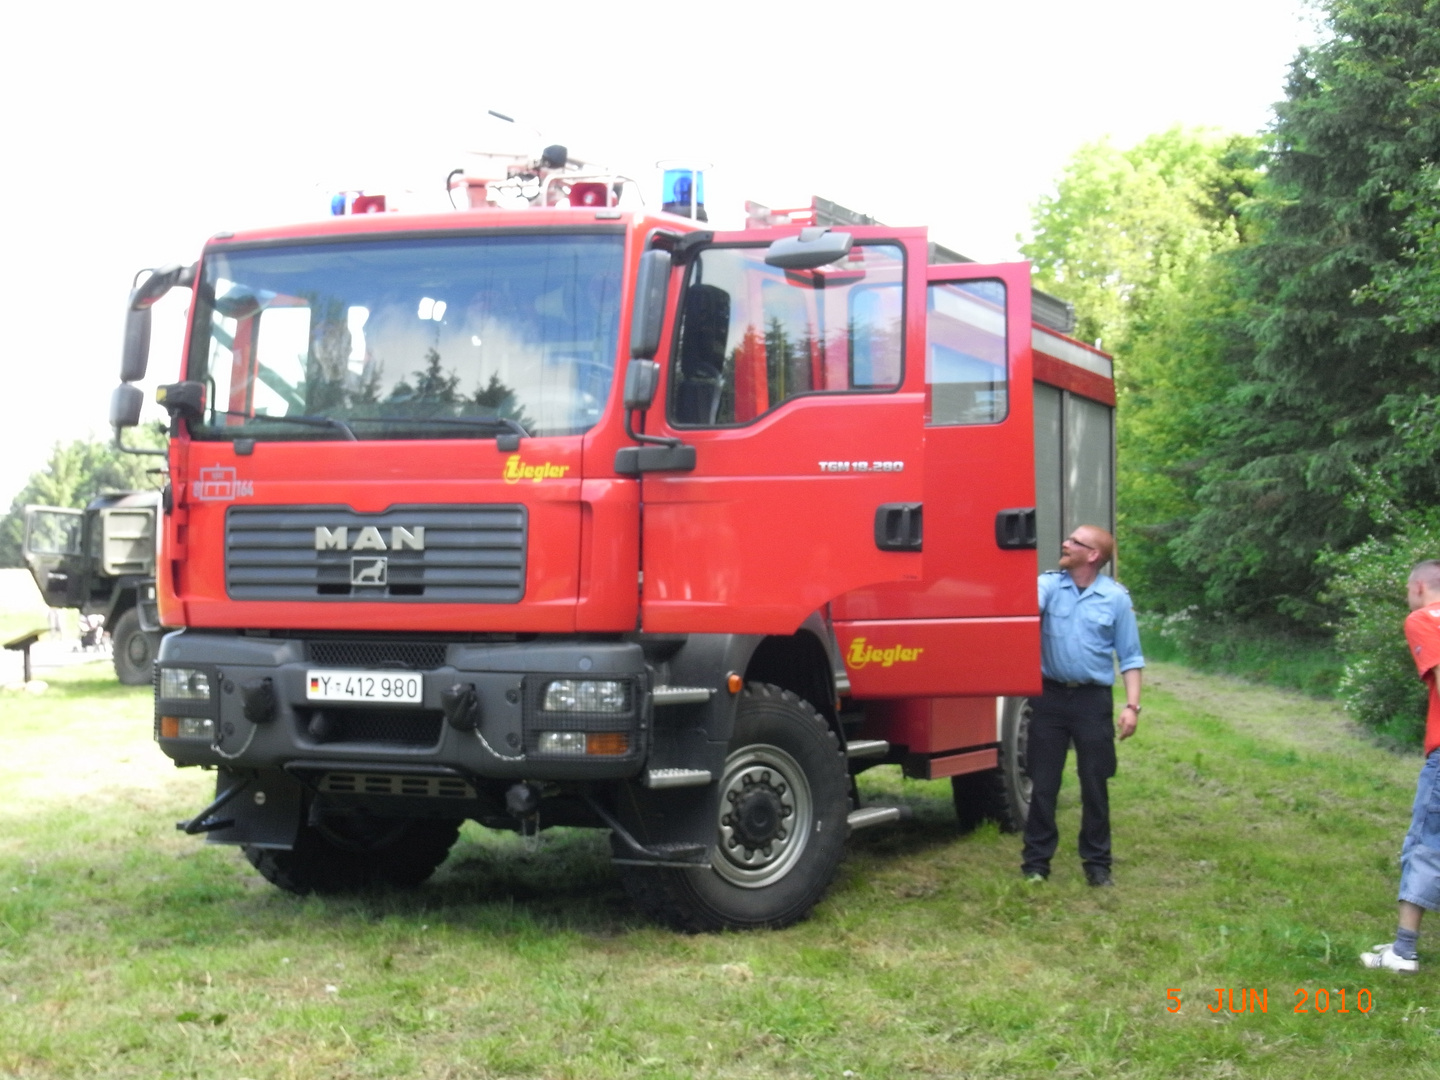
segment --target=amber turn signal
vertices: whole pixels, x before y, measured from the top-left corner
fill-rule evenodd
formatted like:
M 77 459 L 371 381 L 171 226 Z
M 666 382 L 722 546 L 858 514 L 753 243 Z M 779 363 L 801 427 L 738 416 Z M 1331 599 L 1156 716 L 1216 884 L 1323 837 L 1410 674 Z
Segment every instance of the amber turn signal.
M 629 747 L 628 734 L 624 732 L 591 732 L 586 735 L 586 753 L 592 755 L 623 755 L 628 753 Z

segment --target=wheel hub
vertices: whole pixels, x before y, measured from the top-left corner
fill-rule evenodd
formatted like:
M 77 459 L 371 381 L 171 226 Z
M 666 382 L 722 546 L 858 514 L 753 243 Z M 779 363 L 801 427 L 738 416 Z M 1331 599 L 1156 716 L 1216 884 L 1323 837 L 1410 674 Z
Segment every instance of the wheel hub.
M 782 793 L 764 779 L 751 784 L 751 777 L 746 777 L 747 788 L 733 799 L 730 819 L 736 841 L 749 848 L 760 848 L 778 838 L 783 838 L 782 820 L 793 813 L 793 809 L 782 802 Z
M 744 887 L 762 887 L 783 877 L 803 851 L 813 815 L 813 805 L 809 785 L 798 763 L 786 752 L 775 747 L 752 745 L 735 752 L 727 762 L 721 786 L 716 854 L 712 864 L 723 877 Z
M 125 645 L 127 655 L 133 664 L 142 665 L 147 661 L 150 651 L 150 647 L 148 642 L 141 633 L 136 633 L 129 638 Z

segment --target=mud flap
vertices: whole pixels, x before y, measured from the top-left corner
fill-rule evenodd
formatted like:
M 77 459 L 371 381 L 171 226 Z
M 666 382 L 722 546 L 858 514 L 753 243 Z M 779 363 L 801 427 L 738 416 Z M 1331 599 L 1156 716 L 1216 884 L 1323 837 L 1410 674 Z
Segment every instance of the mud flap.
M 717 831 L 718 785 L 713 782 L 703 787 L 652 790 L 632 781 L 620 786 L 616 804 L 617 817 L 628 833 L 643 846 L 658 855 L 674 853 L 673 857 L 650 858 L 634 850 L 616 838 L 612 838 L 613 861 L 636 865 L 709 866 Z
M 279 770 L 239 771 L 218 769 L 216 783 L 216 798 L 238 785 L 247 785 L 219 811 L 216 817 L 229 824 L 206 831 L 206 843 L 227 844 L 243 844 L 263 848 L 292 849 L 301 826 L 304 803 L 304 787 L 294 779 Z

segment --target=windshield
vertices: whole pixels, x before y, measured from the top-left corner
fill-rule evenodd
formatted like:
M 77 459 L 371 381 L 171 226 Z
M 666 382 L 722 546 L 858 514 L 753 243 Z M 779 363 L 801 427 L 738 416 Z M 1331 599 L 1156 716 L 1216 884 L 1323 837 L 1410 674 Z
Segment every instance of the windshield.
M 205 259 L 188 379 L 205 383 L 207 413 L 190 431 L 198 439 L 306 440 L 476 438 L 508 431 L 540 436 L 579 435 L 595 425 L 609 391 L 615 361 L 623 259 L 623 236 L 534 234 L 346 242 L 214 252 Z

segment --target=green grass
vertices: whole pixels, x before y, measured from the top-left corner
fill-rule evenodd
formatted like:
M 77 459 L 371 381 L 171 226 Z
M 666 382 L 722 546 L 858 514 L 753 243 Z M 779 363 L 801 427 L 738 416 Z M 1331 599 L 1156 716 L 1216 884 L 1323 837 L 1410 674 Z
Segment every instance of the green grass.
M 1431 1077 L 1440 1043 L 1440 945 L 1421 937 L 1423 972 L 1409 979 L 1363 971 L 1355 954 L 1393 931 L 1395 863 L 1419 758 L 1381 751 L 1352 732 L 1334 705 L 1156 664 L 1149 671 L 1142 732 L 1124 745 L 1114 791 L 1118 888 L 1088 890 L 1073 852 L 1078 815 L 1073 777 L 1061 794 L 1062 846 L 1050 883 L 1031 887 L 1018 878 L 1018 839 L 989 830 L 958 838 L 945 784 L 902 783 L 890 768 L 865 775 L 867 794 L 911 803 L 916 821 L 856 834 L 838 881 L 810 921 L 782 932 L 683 937 L 645 924 L 628 908 L 599 833 L 555 830 L 534 854 L 516 839 L 468 826 L 450 860 L 424 888 L 334 900 L 296 899 L 265 885 L 234 850 L 183 838 L 172 825 L 207 802 L 209 774 L 174 770 L 152 745 L 149 693 L 118 686 L 102 667 L 56 673 L 46 694 L 0 697 L 6 754 L 0 756 L 0 1075 L 17 1077 L 432 1078 L 783 1077 Z M 1267 1014 L 1210 1013 L 1216 988 L 1268 990 Z M 1295 989 L 1346 991 L 1349 1012 L 1294 1014 Z M 1356 1012 L 1355 991 L 1370 988 L 1374 1008 Z M 1166 1011 L 1169 988 L 1181 993 L 1180 1012 Z
M 1169 619 L 1143 618 L 1141 628 L 1142 646 L 1147 659 L 1180 663 L 1201 671 L 1225 675 L 1327 698 L 1335 695 L 1344 666 L 1332 638 L 1324 635 L 1302 636 L 1289 629 L 1250 623 L 1208 622 L 1179 616 Z

